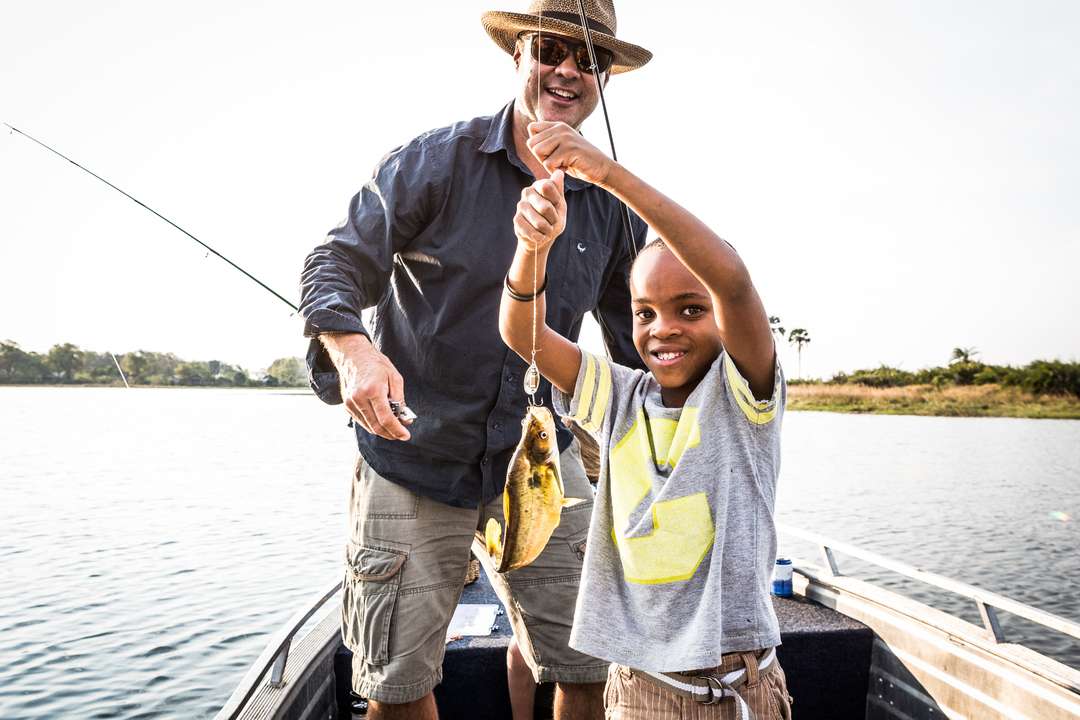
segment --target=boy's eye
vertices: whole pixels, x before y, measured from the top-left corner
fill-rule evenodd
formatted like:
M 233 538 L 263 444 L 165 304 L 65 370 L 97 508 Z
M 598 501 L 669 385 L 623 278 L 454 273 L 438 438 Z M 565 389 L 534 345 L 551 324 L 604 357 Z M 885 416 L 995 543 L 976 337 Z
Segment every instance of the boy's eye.
M 634 313 L 636 317 L 640 320 L 649 320 L 653 318 L 654 314 L 651 310 L 642 308 L 638 310 Z
M 684 314 L 690 317 L 696 317 L 706 312 L 706 309 L 701 306 L 694 305 L 685 307 L 683 311 Z

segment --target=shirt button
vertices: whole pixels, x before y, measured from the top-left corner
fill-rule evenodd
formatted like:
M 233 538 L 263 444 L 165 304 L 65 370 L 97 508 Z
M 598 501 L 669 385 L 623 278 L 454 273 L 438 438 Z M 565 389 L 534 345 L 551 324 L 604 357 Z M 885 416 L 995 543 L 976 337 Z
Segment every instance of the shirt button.
M 483 466 L 487 466 L 489 462 L 489 458 L 488 457 L 484 457 L 481 462 L 482 467 Z
M 499 430 L 501 426 L 500 422 L 495 421 L 497 422 L 493 422 L 492 427 L 495 430 Z

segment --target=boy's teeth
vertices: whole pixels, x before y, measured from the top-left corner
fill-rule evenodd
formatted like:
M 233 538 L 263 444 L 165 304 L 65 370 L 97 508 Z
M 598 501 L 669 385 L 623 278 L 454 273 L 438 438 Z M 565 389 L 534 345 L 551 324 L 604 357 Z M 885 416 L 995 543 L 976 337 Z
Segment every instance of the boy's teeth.
M 685 354 L 682 352 L 661 352 L 656 354 L 657 357 L 662 360 L 670 360 L 675 359 Z

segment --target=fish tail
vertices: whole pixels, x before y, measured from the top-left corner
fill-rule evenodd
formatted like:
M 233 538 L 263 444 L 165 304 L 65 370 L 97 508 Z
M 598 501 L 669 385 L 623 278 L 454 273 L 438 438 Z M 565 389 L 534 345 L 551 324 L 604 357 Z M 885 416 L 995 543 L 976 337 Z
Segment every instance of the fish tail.
M 562 507 L 571 507 L 587 501 L 584 499 L 574 498 L 570 498 L 564 497 L 562 503 Z

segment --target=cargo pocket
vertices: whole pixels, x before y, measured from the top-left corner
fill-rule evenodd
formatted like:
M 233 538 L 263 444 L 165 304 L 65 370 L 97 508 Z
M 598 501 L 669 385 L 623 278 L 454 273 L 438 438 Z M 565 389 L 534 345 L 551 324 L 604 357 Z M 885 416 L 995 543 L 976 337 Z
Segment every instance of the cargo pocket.
M 343 584 L 342 621 L 342 633 L 345 644 L 356 655 L 372 665 L 385 665 L 388 661 L 388 645 L 390 624 L 400 583 L 400 570 L 407 557 L 407 553 L 366 546 L 349 541 L 347 547 L 345 577 Z
M 787 690 L 786 677 L 778 663 L 773 668 L 763 674 L 772 712 L 772 719 L 777 720 L 792 720 L 792 699 Z

